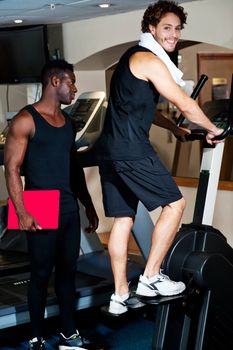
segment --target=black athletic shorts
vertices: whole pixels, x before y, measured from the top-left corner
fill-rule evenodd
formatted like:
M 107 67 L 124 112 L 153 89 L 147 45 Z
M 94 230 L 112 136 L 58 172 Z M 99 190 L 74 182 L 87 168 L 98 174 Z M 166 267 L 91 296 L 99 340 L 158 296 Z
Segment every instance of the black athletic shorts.
M 103 196 L 103 200 L 105 215 L 109 217 L 135 216 L 137 210 L 138 202 L 141 201 L 149 212 L 160 206 L 164 206 L 168 204 L 177 201 L 183 197 L 171 175 L 159 158 L 157 154 L 154 155 L 142 159 L 126 161 L 101 161 L 99 167 Z

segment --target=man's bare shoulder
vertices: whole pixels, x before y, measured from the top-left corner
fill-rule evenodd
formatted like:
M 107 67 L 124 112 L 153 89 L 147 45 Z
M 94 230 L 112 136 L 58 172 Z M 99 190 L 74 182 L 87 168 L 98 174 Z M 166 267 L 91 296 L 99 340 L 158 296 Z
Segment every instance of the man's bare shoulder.
M 139 69 L 141 73 L 142 72 L 146 73 L 147 76 L 149 72 L 154 72 L 162 70 L 163 71 L 164 69 L 167 70 L 167 68 L 163 61 L 156 55 L 151 52 L 137 52 L 131 57 L 130 62 L 130 67 L 132 68 Z
M 156 74 L 160 71 L 166 69 L 165 65 L 159 57 L 155 55 L 151 52 L 135 52 L 130 59 L 129 65 L 131 70 L 133 74 L 139 78 L 146 80 L 151 80 L 151 77 Z
M 15 115 L 10 123 L 10 125 L 9 132 L 14 134 L 15 132 L 18 133 L 29 134 L 33 131 L 34 125 L 33 119 L 31 115 L 26 109 L 23 109 Z
M 152 62 L 156 63 L 157 62 L 161 62 L 161 60 L 158 56 L 153 53 L 149 51 L 137 51 L 131 56 L 131 60 L 139 60 L 145 62 Z

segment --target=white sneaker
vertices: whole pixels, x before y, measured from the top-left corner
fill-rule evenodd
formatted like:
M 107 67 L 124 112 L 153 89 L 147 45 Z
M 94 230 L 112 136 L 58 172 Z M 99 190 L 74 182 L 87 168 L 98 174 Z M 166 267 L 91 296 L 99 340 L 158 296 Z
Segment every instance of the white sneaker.
M 119 315 L 127 312 L 129 308 L 134 309 L 139 308 L 144 306 L 145 304 L 140 301 L 136 296 L 132 294 L 127 294 L 126 296 L 122 296 L 124 297 L 114 294 L 112 294 L 110 301 L 108 312 L 115 315 Z
M 160 274 L 158 274 L 152 277 L 153 278 L 148 278 L 144 276 L 140 276 L 136 292 L 136 294 L 140 296 L 153 297 L 160 295 L 163 296 L 171 296 L 179 294 L 184 291 L 186 287 L 184 283 L 182 282 L 177 282 L 170 280 L 170 278 L 166 275 L 164 275 L 160 270 Z

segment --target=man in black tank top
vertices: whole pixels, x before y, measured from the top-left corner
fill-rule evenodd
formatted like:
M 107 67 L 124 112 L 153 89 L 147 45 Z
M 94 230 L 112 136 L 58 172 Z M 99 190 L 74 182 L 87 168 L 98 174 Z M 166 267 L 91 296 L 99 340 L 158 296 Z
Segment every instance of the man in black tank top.
M 75 323 L 75 271 L 80 248 L 80 221 L 77 197 L 85 207 L 89 223 L 88 232 L 94 232 L 98 226 L 98 218 L 86 185 L 84 173 L 77 161 L 77 153 L 74 146 L 75 132 L 70 119 L 61 109 L 61 104 L 70 104 L 76 94 L 75 77 L 72 65 L 63 60 L 49 61 L 42 70 L 42 96 L 40 100 L 32 105 L 25 107 L 12 119 L 6 141 L 4 159 L 6 182 L 9 194 L 17 213 L 20 230 L 26 232 L 31 268 L 30 282 L 28 289 L 28 302 L 32 333 L 32 338 L 29 342 L 29 349 L 46 349 L 43 337 L 43 325 L 48 283 L 52 270 L 55 265 L 55 289 L 60 309 L 61 331 L 59 342 L 59 348 L 74 349 L 74 348 L 85 349 L 93 348 L 91 343 L 79 335 Z M 25 190 L 60 190 L 59 224 L 58 229 L 43 229 L 37 219 L 26 210 L 23 200 L 23 185 L 20 175 L 21 167 L 25 178 Z
M 127 252 L 128 243 L 139 201 L 143 203 L 149 211 L 161 206 L 162 211 L 154 229 L 151 247 L 144 273 L 140 277 L 136 292 L 138 295 L 151 297 L 159 295 L 175 295 L 181 293 L 185 288 L 184 282 L 171 281 L 160 269 L 163 260 L 177 232 L 185 205 L 183 197 L 171 176 L 158 157 L 149 141 L 149 131 L 152 123 L 170 130 L 182 140 L 188 131 L 178 127 L 172 122 L 156 111 L 156 105 L 160 94 L 167 100 L 173 103 L 187 119 L 207 130 L 207 142 L 212 145 L 212 139 L 223 131 L 210 122 L 194 100 L 189 97 L 178 85 L 182 84 L 181 73 L 171 61 L 166 52 L 173 52 L 180 37 L 181 30 L 186 22 L 186 15 L 183 8 L 173 1 L 158 1 L 154 5 L 150 5 L 145 12 L 142 21 L 142 32 L 140 44 L 129 49 L 121 58 L 112 77 L 110 88 L 110 94 L 103 132 L 96 146 L 100 172 L 105 212 L 106 216 L 115 217 L 108 245 L 115 282 L 115 291 L 110 300 L 109 312 L 113 314 L 121 314 L 127 311 L 131 304 L 128 283 L 126 278 Z M 134 298 L 135 307 L 142 305 Z

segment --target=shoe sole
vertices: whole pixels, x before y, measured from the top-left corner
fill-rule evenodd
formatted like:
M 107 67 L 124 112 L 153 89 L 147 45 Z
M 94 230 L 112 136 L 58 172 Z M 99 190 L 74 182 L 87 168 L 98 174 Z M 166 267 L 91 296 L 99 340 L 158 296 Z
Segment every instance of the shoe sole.
M 138 304 L 129 304 L 127 305 L 128 309 L 137 309 L 141 308 L 145 306 L 145 304 L 141 302 L 136 303 Z
M 174 291 L 169 293 L 164 293 L 157 291 L 159 292 L 154 292 L 154 294 L 152 294 L 144 292 L 136 291 L 136 294 L 140 297 L 147 297 L 151 298 L 159 296 L 173 296 L 181 294 L 186 288 L 185 286 L 184 288 L 178 291 Z
M 115 312 L 109 308 L 108 309 L 108 313 L 115 315 L 120 315 L 124 314 L 128 312 L 128 309 L 124 310 L 126 311 L 119 312 Z
M 127 306 L 126 306 L 124 311 L 118 312 L 114 312 L 114 308 L 112 308 L 112 311 L 110 306 L 108 312 L 116 315 L 120 315 L 125 313 L 129 311 L 129 309 L 136 309 L 141 308 L 146 305 L 145 304 L 137 300 L 137 302 L 135 303 L 131 302 L 131 303 L 129 302 L 131 301 L 127 302 Z
M 102 306 L 101 308 L 101 312 L 102 312 L 107 315 L 109 316 L 118 317 L 124 315 L 128 312 L 128 310 L 122 313 L 114 313 L 109 311 L 109 307 L 107 304 L 106 306 Z
M 161 296 L 173 296 L 181 294 L 186 288 L 182 288 L 184 289 L 175 292 L 169 293 L 164 294 L 160 293 Z
M 142 305 L 132 306 L 127 307 L 132 310 L 139 309 L 145 306 L 145 304 L 143 303 L 140 304 Z
M 82 347 L 75 347 L 71 346 L 73 347 L 65 346 L 61 345 L 63 346 L 59 346 L 59 350 L 88 350 L 86 348 Z

